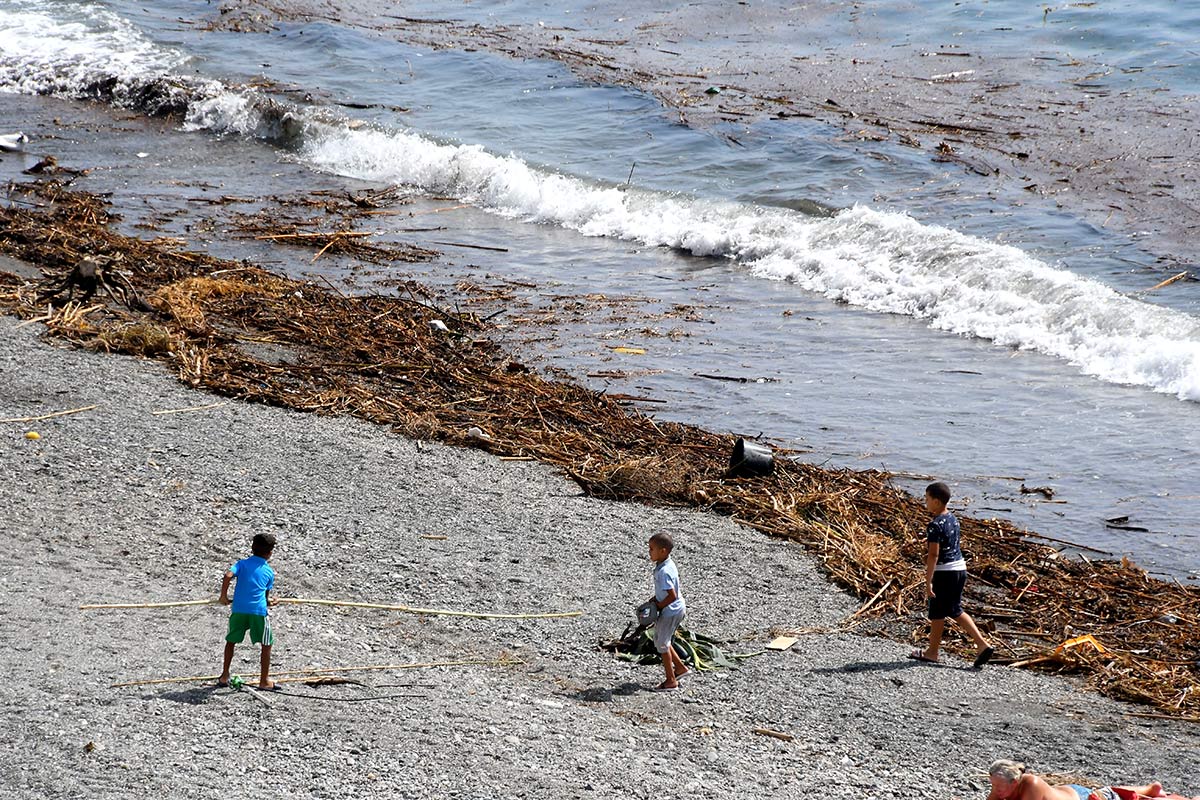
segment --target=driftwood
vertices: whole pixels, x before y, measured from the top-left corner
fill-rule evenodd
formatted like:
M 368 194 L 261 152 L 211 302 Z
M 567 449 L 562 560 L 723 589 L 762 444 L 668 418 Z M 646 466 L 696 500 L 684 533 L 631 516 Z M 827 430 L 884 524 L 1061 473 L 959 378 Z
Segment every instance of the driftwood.
M 1190 272 L 1184 271 L 1164 280 L 1144 291 L 1148 292 L 1163 288 L 1183 279 L 1190 277 Z
M 25 423 L 34 422 L 76 414 L 96 409 L 98 406 L 93 404 L 87 406 L 60 411 L 34 416 L 6 418 L 0 419 L 0 423 Z
M 25 188 L 49 208 L 0 208 L 0 250 L 38 264 L 59 265 L 72 253 L 125 254 L 131 282 L 155 305 L 155 312 L 132 318 L 124 309 L 102 308 L 82 317 L 58 310 L 45 320 L 50 333 L 86 347 L 149 354 L 162 360 L 186 383 L 226 396 L 325 414 L 346 414 L 387 426 L 406 436 L 480 448 L 506 458 L 532 458 L 557 467 L 591 496 L 711 510 L 768 535 L 790 539 L 811 551 L 834 582 L 867 601 L 856 621 L 903 639 L 919 640 L 924 630 L 914 620 L 923 607 L 924 508 L 919 500 L 896 488 L 887 472 L 827 469 L 777 456 L 772 476 L 730 480 L 724 476 L 734 437 L 647 417 L 605 394 L 539 376 L 516 362 L 488 337 L 483 321 L 415 298 L 375 296 L 349 297 L 250 266 L 116 234 L 108 228 L 109 210 L 99 198 L 49 183 Z M 996 624 L 999 649 L 1032 668 L 1079 673 L 1105 694 L 1150 704 L 1163 714 L 1200 715 L 1200 588 L 1156 579 L 1132 563 L 1071 556 L 1002 520 L 961 517 L 963 543 L 973 567 L 966 604 L 980 622 Z M 23 280 L 0 272 L 0 311 L 31 320 L 45 315 Z M 238 340 L 272 341 L 294 355 L 283 364 L 264 361 L 239 348 Z M 158 332 L 169 345 L 147 352 L 143 338 L 122 335 L 130 324 Z M 1107 649 L 1057 646 L 1080 635 L 1091 635 Z M 450 337 L 429 329 L 435 318 L 463 335 Z M 487 432 L 487 438 L 468 435 L 472 428 Z M 212 336 L 216 324 L 231 335 Z

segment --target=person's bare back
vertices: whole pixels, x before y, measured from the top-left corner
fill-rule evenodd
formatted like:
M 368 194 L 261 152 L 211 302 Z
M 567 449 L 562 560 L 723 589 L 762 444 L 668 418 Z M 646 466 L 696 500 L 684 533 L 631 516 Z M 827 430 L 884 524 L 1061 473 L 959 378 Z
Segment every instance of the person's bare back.
M 1038 776 L 1030 773 L 1025 773 L 1013 784 L 1007 785 L 1014 788 L 1012 792 L 1004 791 L 994 784 L 988 800 L 1079 800 L 1079 794 L 1069 786 L 1065 785 L 1057 786 L 1052 786 Z
M 1076 784 L 1050 785 L 1041 777 L 1026 771 L 1023 764 L 1007 760 L 997 760 L 989 767 L 989 778 L 992 788 L 987 800 L 1091 800 L 1096 797 L 1108 800 L 1138 800 L 1142 798 L 1156 798 L 1169 797 L 1163 791 L 1162 785 L 1157 782 L 1138 786 L 1120 787 L 1106 787 L 1096 790 Z

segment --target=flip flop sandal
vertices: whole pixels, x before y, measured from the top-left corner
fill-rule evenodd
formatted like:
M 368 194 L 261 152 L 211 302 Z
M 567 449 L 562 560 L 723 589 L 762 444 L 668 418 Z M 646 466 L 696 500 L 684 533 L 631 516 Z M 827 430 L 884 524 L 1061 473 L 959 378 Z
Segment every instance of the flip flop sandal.
M 980 669 L 988 663 L 994 654 L 994 648 L 989 646 L 983 649 L 977 656 L 973 664 L 975 669 Z
M 937 664 L 940 662 L 935 659 L 930 659 L 924 656 L 923 652 L 919 650 L 914 650 L 908 654 L 907 659 L 913 660 L 924 663 Z

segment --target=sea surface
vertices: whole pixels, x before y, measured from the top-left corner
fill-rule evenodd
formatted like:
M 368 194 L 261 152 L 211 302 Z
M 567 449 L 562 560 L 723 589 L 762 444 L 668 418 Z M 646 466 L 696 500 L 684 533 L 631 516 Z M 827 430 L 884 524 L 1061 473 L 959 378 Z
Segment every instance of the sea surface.
M 592 385 L 657 400 L 646 411 L 716 429 L 766 437 L 823 464 L 892 470 L 915 492 L 932 476 L 949 481 L 968 514 L 1008 517 L 1041 533 L 1136 560 L 1153 571 L 1195 581 L 1200 571 L 1200 281 L 1147 292 L 1164 277 L 1134 236 L 1115 235 L 1011 184 L 931 161 L 927 151 L 846 137 L 842 128 L 802 118 L 696 130 L 636 89 L 582 83 L 561 64 L 457 50 L 425 50 L 335 23 L 282 23 L 261 34 L 209 30 L 219 12 L 204 0 L 6 0 L 0 4 L 0 133 L 18 130 L 37 103 L 91 113 L 100 135 L 34 130 L 29 155 L 51 151 L 77 165 L 106 162 L 80 185 L 134 198 L 151 175 L 176 170 L 179 184 L 210 183 L 224 194 L 265 196 L 293 191 L 303 172 L 335 185 L 391 184 L 463 208 L 437 214 L 438 237 L 491 247 L 426 267 L 434 281 L 471 272 L 570 293 L 638 297 L 663 307 L 692 305 L 704 319 L 672 335 L 600 322 L 559 325 L 529 355 Z M 756 19 L 779 17 L 758 46 L 817 52 L 872 41 L 879 47 L 963 38 L 975 50 L 1013 63 L 1024 81 L 1063 80 L 1037 64 L 1074 58 L 1104 67 L 1091 80 L 1184 98 L 1200 90 L 1200 10 L 1185 2 L 1075 3 L 1052 9 L 1024 2 L 917 3 L 882 0 L 866 11 L 835 2 L 800 44 L 785 24 L 795 4 L 755 3 Z M 617 3 L 405 3 L 404 14 L 485 24 L 560 25 L 602 33 L 623 14 Z M 184 119 L 163 128 L 152 119 L 166 109 Z M 705 3 L 654 3 L 657 12 Z M 1053 487 L 1052 501 L 1022 487 Z M 711 380 L 696 373 L 749 379 L 745 383 Z

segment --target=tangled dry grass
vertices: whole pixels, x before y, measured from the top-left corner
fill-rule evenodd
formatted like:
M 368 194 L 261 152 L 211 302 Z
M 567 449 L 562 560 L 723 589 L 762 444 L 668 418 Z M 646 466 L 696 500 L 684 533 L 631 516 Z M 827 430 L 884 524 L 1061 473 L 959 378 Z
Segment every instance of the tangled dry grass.
M 36 286 L 0 272 L 0 312 L 44 320 L 51 334 L 87 347 L 160 358 L 188 384 L 228 396 L 324 414 L 348 414 L 391 427 L 405 436 L 479 447 L 501 455 L 531 457 L 559 467 L 592 496 L 708 509 L 774 536 L 795 540 L 815 554 L 835 581 L 866 600 L 844 628 L 886 619 L 915 636 L 914 617 L 923 609 L 923 506 L 881 472 L 826 469 L 780 457 L 772 476 L 736 480 L 725 475 L 733 438 L 682 424 L 656 421 L 582 385 L 545 379 L 514 361 L 489 338 L 477 317 L 436 308 L 419 299 L 376 296 L 348 297 L 249 266 L 113 233 L 110 212 L 98 198 L 47 182 L 22 187 L 42 208 L 14 205 L 0 212 L 0 250 L 43 267 L 48 274 L 62 274 L 81 256 L 123 256 L 128 279 L 154 311 L 134 311 L 111 300 L 85 309 L 73 305 L 49 311 L 36 302 Z M 1005 521 L 962 518 L 963 541 L 973 567 L 968 599 L 977 618 L 992 627 L 1005 659 L 1017 665 L 1082 674 L 1093 687 L 1109 695 L 1152 705 L 1158 712 L 1200 721 L 1200 589 L 1155 579 L 1131 563 L 1072 558 Z

